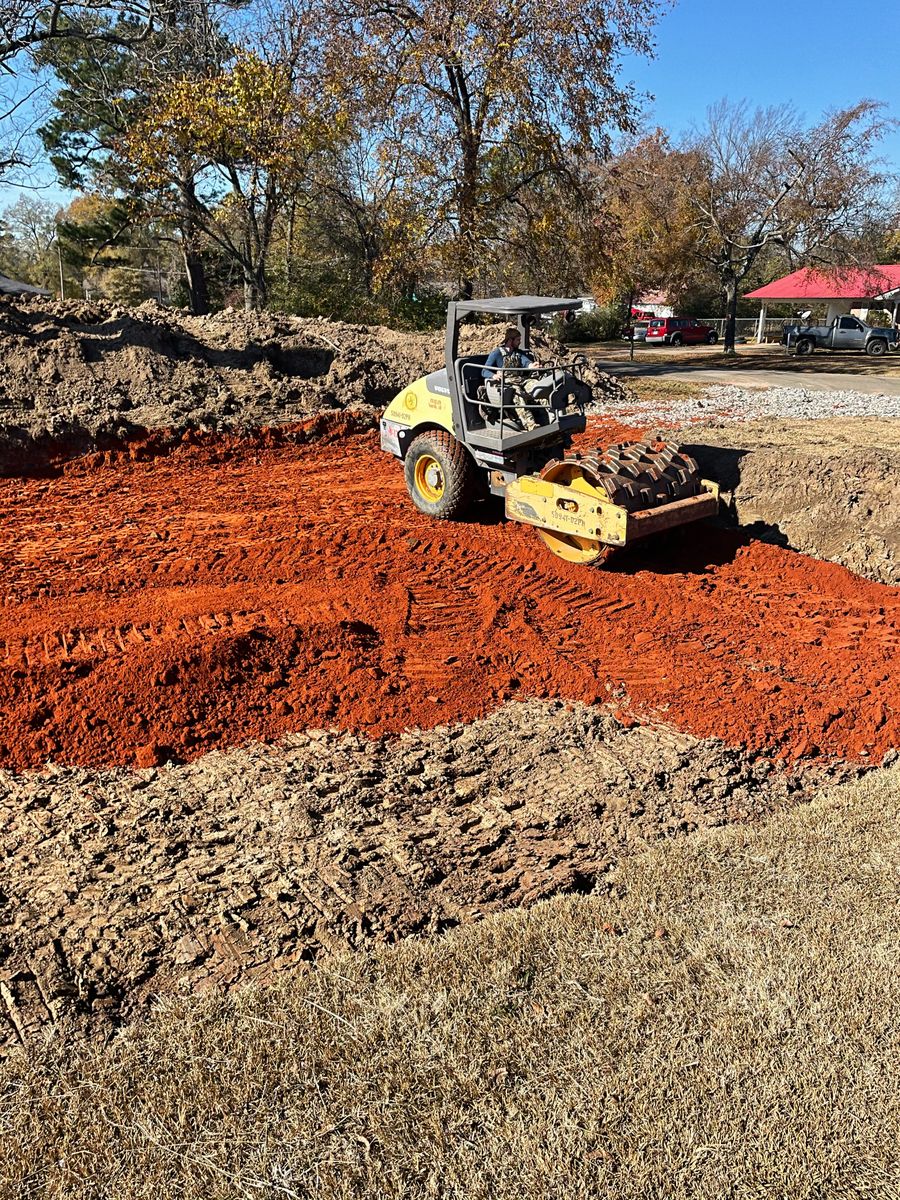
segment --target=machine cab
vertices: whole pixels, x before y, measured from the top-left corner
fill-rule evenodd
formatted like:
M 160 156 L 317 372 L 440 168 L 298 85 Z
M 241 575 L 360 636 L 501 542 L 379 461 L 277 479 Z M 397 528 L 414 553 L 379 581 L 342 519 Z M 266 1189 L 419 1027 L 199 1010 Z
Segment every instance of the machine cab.
M 583 406 L 590 398 L 589 390 L 580 378 L 578 366 L 540 365 L 509 372 L 497 372 L 499 399 L 487 395 L 483 373 L 488 354 L 459 355 L 459 331 L 466 317 L 472 314 L 483 314 L 514 322 L 522 335 L 521 348 L 530 352 L 532 325 L 542 317 L 559 312 L 577 310 L 582 302 L 571 298 L 518 296 L 512 297 L 450 302 L 447 313 L 445 357 L 455 436 L 477 455 L 479 451 L 506 453 L 549 440 L 565 439 L 585 428 Z M 524 428 L 516 413 L 524 408 L 533 414 L 534 428 Z M 512 389 L 506 383 L 518 385 L 516 402 L 504 398 Z

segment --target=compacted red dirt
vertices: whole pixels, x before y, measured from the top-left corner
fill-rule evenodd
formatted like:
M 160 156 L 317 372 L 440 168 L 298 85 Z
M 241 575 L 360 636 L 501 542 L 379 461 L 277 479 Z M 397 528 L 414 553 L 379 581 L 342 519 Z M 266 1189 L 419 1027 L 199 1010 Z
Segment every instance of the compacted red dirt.
M 686 731 L 795 758 L 816 755 L 877 760 L 900 740 L 900 677 L 895 667 L 900 637 L 900 590 L 862 580 L 841 568 L 723 530 L 697 527 L 624 556 L 613 568 L 596 572 L 562 563 L 547 552 L 531 530 L 504 522 L 491 505 L 466 524 L 444 524 L 419 516 L 405 494 L 401 466 L 380 452 L 374 433 L 303 443 L 285 431 L 249 439 L 189 438 L 160 452 L 147 444 L 50 468 L 39 478 L 0 480 L 0 765 L 22 769 L 56 763 L 149 765 L 310 726 L 333 725 L 377 734 L 477 717 L 509 698 L 531 695 L 618 703 L 625 714 L 658 716 Z

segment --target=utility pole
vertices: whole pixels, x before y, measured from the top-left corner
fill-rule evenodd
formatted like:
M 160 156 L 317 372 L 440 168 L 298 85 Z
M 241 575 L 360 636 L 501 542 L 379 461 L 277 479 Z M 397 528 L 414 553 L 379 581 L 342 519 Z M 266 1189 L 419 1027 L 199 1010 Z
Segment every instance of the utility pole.
M 63 263 L 61 248 L 61 244 L 59 236 L 59 229 L 56 225 L 55 233 L 57 248 L 60 288 L 60 297 L 62 301 L 66 300 Z
M 629 323 L 630 337 L 629 358 L 633 361 L 635 356 L 634 339 L 634 318 L 632 314 L 632 310 L 634 302 L 634 298 L 633 291 L 630 290 L 628 300 L 628 316 L 627 318 Z

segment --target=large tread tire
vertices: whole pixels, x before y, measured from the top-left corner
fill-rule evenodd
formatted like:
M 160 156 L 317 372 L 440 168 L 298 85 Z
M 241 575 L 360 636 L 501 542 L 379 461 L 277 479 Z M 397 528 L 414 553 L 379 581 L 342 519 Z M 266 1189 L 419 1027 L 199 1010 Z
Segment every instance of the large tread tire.
M 799 356 L 803 356 L 811 354 L 814 348 L 812 341 L 807 338 L 800 338 L 796 344 L 796 354 Z
M 484 491 L 479 485 L 478 470 L 467 450 L 449 432 L 432 430 L 417 436 L 410 445 L 405 457 L 404 468 L 406 485 L 414 504 L 424 514 L 440 519 L 450 520 L 463 516 Z M 417 481 L 417 463 L 426 456 L 438 465 L 441 478 L 440 494 L 430 496 L 422 492 Z
M 588 460 L 609 499 L 629 511 L 652 507 L 696 495 L 701 488 L 699 467 L 694 459 L 683 453 L 678 445 L 659 439 L 610 446 L 605 452 L 596 451 Z
M 870 356 L 881 356 L 886 354 L 888 349 L 887 342 L 881 338 L 874 338 L 866 345 L 866 353 Z

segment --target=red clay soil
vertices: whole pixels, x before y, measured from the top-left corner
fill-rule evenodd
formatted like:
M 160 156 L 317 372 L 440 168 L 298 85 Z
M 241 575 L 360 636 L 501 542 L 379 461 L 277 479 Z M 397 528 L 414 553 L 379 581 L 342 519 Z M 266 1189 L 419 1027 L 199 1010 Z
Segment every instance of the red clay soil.
M 507 698 L 531 695 L 621 704 L 624 721 L 657 717 L 693 733 L 793 758 L 817 755 L 876 760 L 900 742 L 900 590 L 862 580 L 842 568 L 729 532 L 700 526 L 630 553 L 602 572 L 568 565 L 548 554 L 532 530 L 507 523 L 489 506 L 470 523 L 439 523 L 419 515 L 406 497 L 400 465 L 380 452 L 373 433 L 299 445 L 282 431 L 247 440 L 186 440 L 159 453 L 147 445 L 76 461 L 39 478 L 0 480 L 0 765 L 21 769 L 45 763 L 149 765 L 310 726 L 331 725 L 379 734 L 479 717 Z

